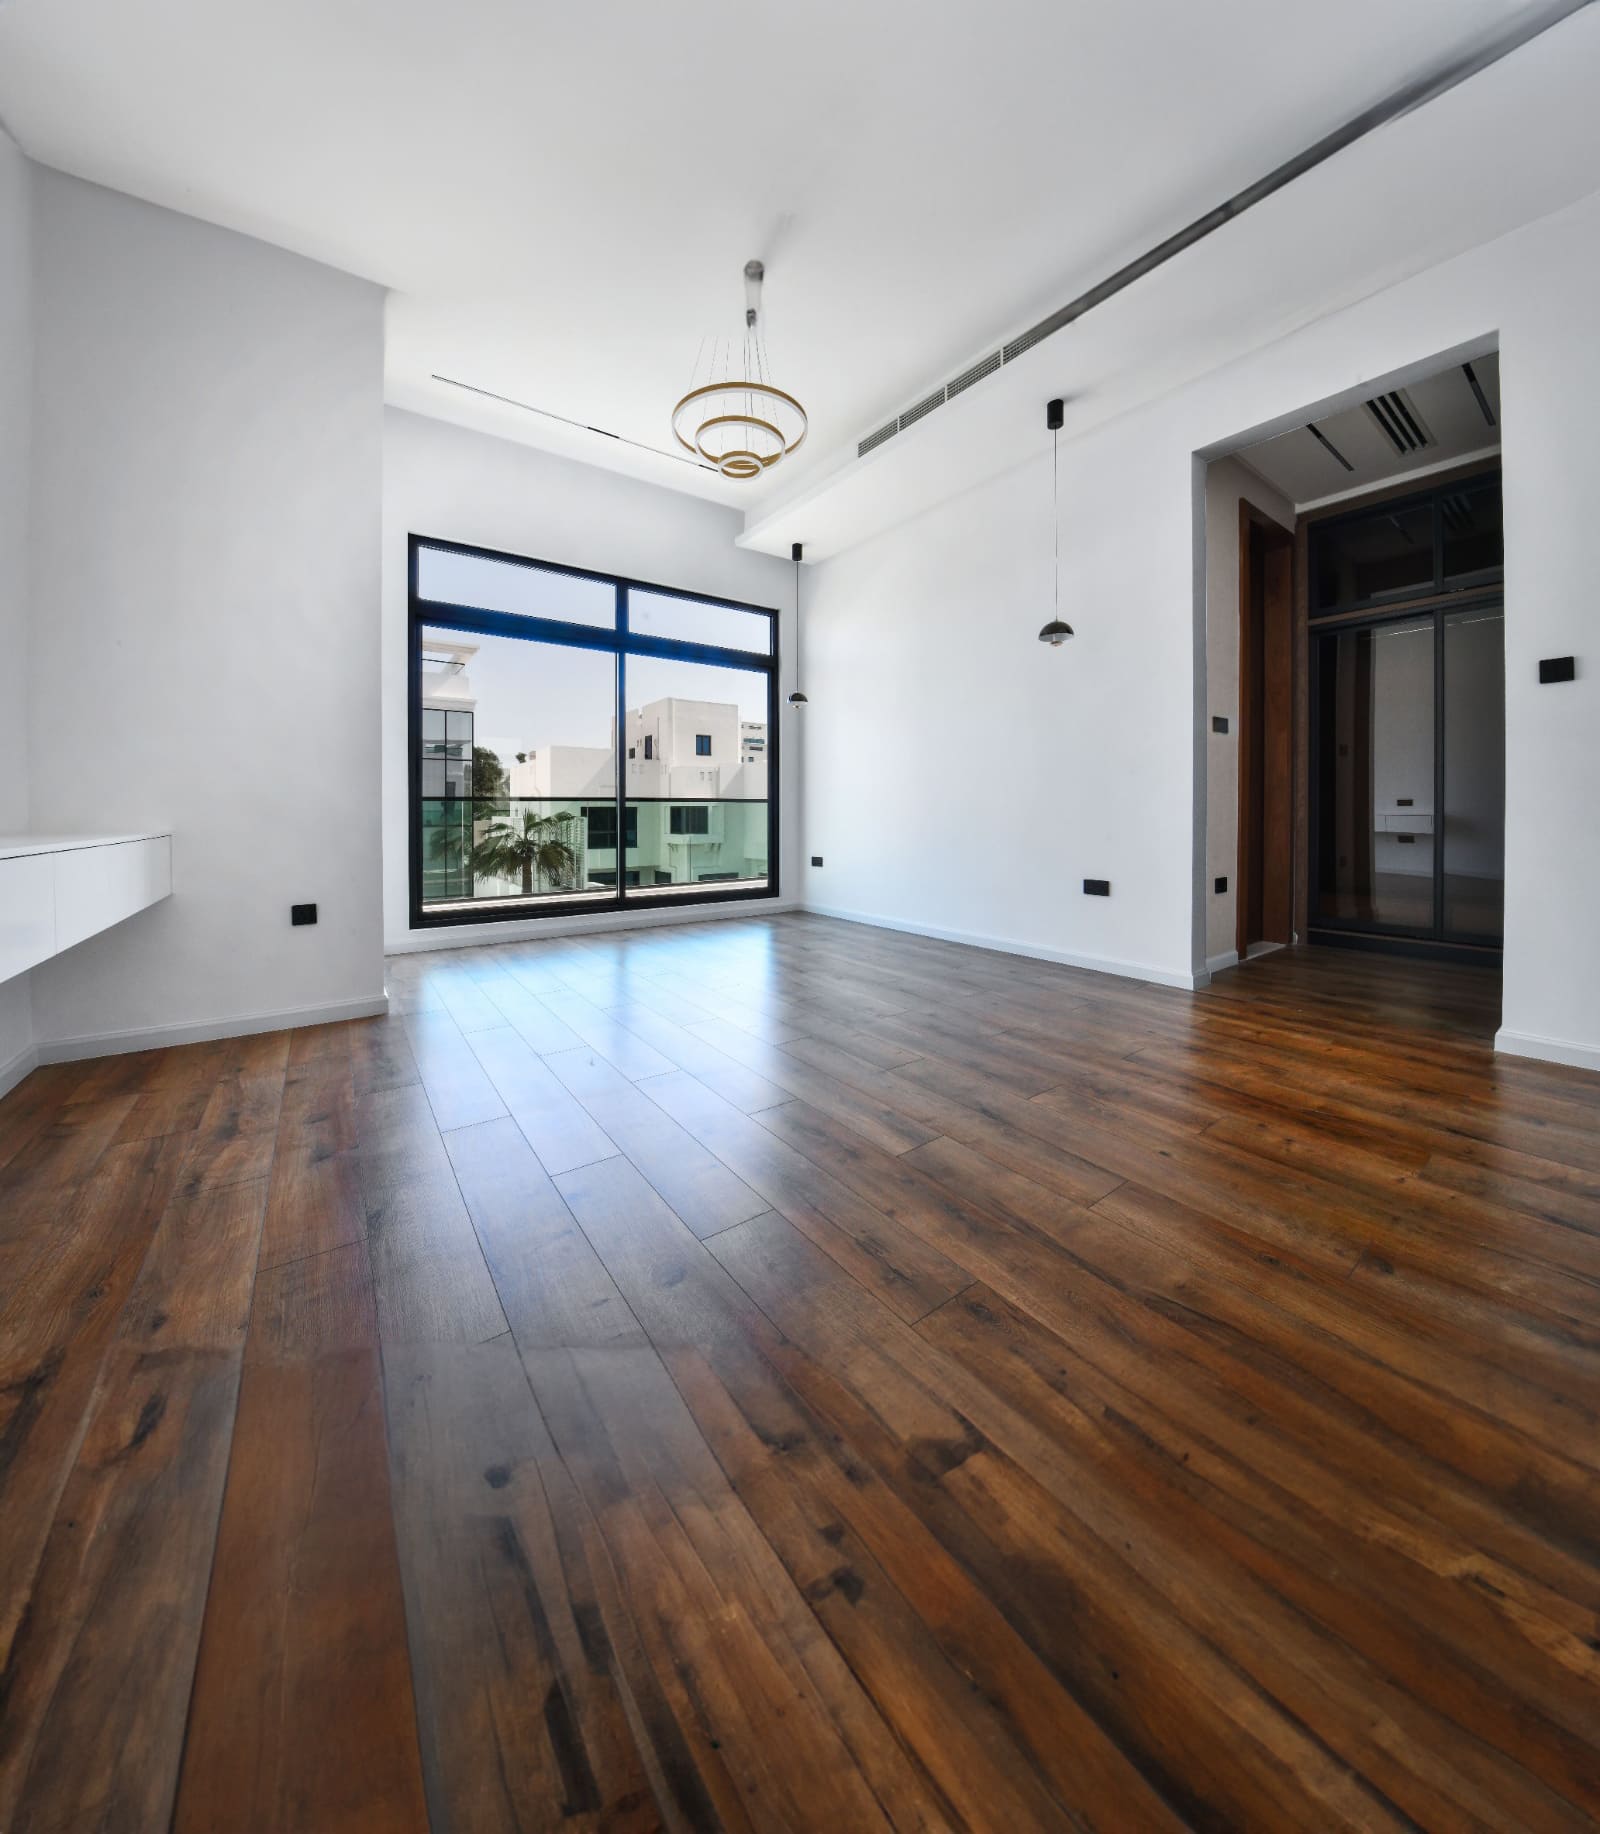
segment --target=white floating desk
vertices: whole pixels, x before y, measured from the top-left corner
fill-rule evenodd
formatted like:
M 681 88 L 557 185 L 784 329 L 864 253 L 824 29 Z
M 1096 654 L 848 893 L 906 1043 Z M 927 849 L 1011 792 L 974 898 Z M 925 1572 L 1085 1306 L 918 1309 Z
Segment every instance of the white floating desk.
M 0 835 L 0 982 L 13 977 L 171 894 L 171 835 L 166 833 L 105 835 Z

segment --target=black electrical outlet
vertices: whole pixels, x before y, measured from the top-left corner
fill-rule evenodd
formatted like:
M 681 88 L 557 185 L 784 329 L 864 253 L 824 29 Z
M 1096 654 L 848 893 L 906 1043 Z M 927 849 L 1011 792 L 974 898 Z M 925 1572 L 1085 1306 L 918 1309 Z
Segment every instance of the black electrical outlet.
M 1229 719 L 1224 716 L 1212 716 L 1212 732 L 1219 734 L 1227 734 L 1229 730 Z
M 1220 876 L 1214 879 L 1214 892 L 1218 894 L 1226 893 L 1228 887 L 1228 880 L 1226 876 Z
M 1109 880 L 1086 878 L 1083 882 L 1084 895 L 1108 897 L 1111 889 Z
M 1396 799 L 1398 807 L 1406 808 L 1414 806 L 1414 798 L 1408 797 Z
M 1539 663 L 1539 680 L 1541 684 L 1547 684 L 1571 681 L 1575 679 L 1575 658 L 1571 656 L 1541 659 Z
M 1412 834 L 1403 832 L 1395 835 L 1394 838 L 1399 844 L 1410 845 L 1414 845 L 1416 837 Z
M 813 868 L 820 868 L 824 865 L 823 856 L 811 856 L 810 863 Z
M 292 926 L 313 925 L 318 921 L 317 906 L 314 902 L 291 905 L 291 922 Z

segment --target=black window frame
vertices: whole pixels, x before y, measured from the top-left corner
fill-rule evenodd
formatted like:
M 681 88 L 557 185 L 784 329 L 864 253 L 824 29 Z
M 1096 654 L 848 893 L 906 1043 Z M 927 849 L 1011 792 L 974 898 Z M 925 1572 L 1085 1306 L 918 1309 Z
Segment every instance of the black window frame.
M 708 758 L 712 756 L 712 734 L 697 734 L 695 736 L 695 756 Z
M 412 532 L 408 536 L 408 806 L 410 926 L 413 930 L 524 922 L 541 918 L 775 900 L 781 896 L 778 717 L 781 662 L 779 613 L 776 608 Z M 610 897 L 548 895 L 491 909 L 424 910 L 422 895 L 422 633 L 425 628 L 513 638 L 609 653 L 616 658 L 617 831 L 625 838 L 629 804 L 678 801 L 682 798 L 628 796 L 626 778 L 626 658 L 644 656 L 740 669 L 765 675 L 767 694 L 767 876 L 760 885 L 736 881 L 718 890 L 691 891 L 682 886 L 656 896 L 627 896 L 625 848 L 619 850 L 619 884 Z M 429 547 L 606 584 L 615 590 L 615 626 L 607 628 L 424 599 L 418 591 L 418 555 Z M 755 614 L 767 618 L 771 639 L 766 653 L 632 632 L 628 623 L 628 595 L 632 590 Z

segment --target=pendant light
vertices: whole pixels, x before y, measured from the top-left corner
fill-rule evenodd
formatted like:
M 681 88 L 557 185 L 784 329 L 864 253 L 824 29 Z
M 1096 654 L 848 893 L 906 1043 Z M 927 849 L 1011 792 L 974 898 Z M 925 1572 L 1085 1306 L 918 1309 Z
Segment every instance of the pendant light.
M 702 372 L 698 356 L 689 391 L 674 405 L 671 421 L 673 435 L 684 451 L 733 482 L 758 479 L 801 446 L 808 430 L 807 411 L 793 395 L 771 382 L 766 347 L 762 298 L 765 271 L 763 262 L 753 258 L 744 267 L 746 302 L 741 350 L 736 354 L 732 338 L 712 342 L 708 366 Z
M 796 686 L 796 690 L 788 697 L 788 705 L 797 708 L 808 704 L 808 699 L 801 687 L 802 646 L 800 604 L 800 570 L 803 550 L 801 543 L 797 542 L 791 544 L 795 575 Z
M 1057 648 L 1075 635 L 1073 627 L 1061 619 L 1059 600 L 1059 432 L 1064 422 L 1064 399 L 1057 397 L 1047 402 L 1047 428 L 1052 434 L 1052 506 L 1054 541 L 1053 616 L 1038 632 L 1039 641 Z

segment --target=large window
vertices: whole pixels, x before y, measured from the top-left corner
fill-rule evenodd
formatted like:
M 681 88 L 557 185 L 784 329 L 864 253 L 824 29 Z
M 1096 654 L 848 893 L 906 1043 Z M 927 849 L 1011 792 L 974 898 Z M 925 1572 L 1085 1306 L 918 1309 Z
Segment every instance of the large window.
M 776 614 L 413 536 L 410 575 L 412 809 L 412 922 L 424 926 L 588 909 L 776 895 Z

